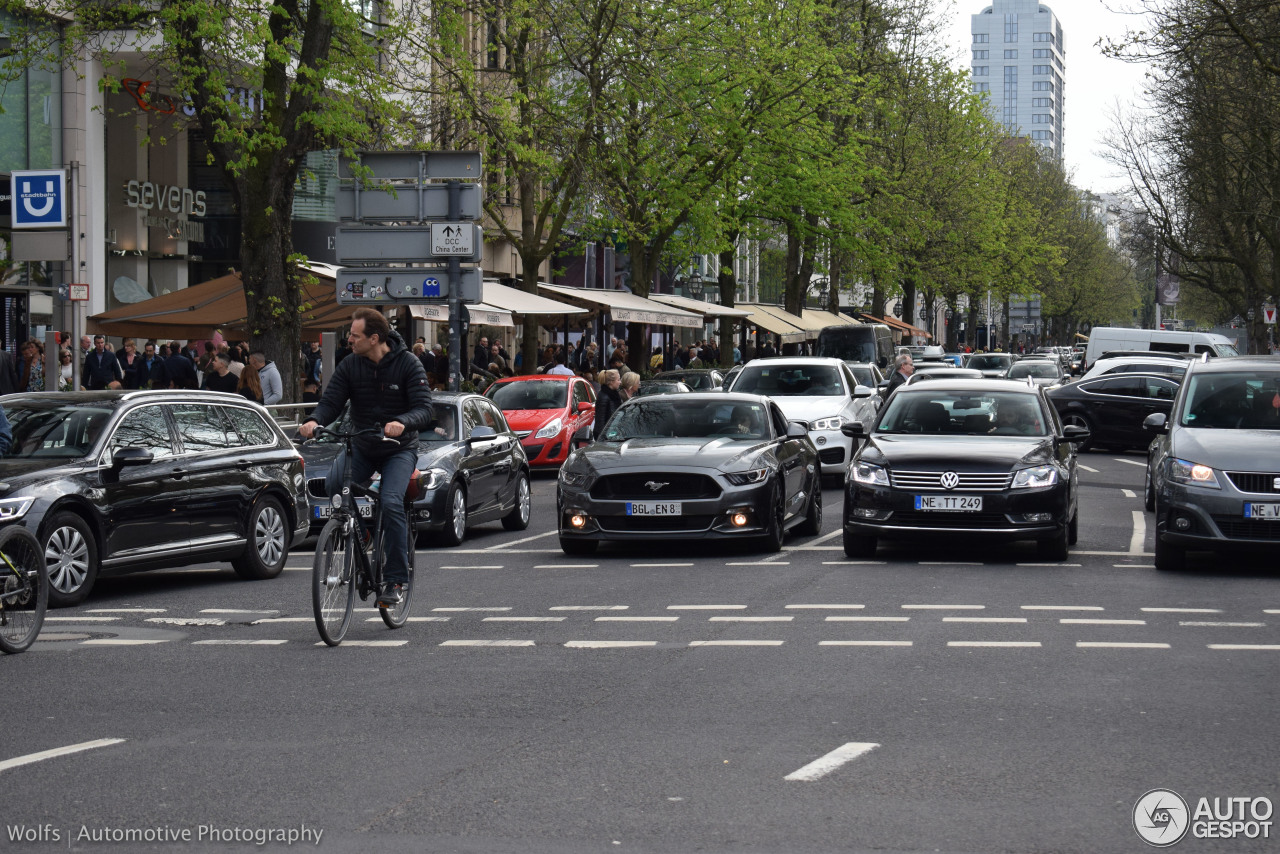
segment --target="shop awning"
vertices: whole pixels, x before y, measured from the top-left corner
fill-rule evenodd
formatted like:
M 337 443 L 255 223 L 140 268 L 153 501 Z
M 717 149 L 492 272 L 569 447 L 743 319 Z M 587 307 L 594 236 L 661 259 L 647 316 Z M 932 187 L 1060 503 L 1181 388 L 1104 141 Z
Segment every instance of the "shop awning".
M 515 314 L 563 315 L 588 313 L 586 309 L 549 299 L 495 282 L 486 280 L 483 284 L 482 299 L 484 304 Z
M 702 315 L 693 313 L 623 291 L 614 290 L 578 288 L 539 283 L 539 288 L 544 292 L 595 308 L 602 308 L 610 314 L 612 321 L 693 328 L 700 328 L 704 323 Z
M 758 304 L 740 304 L 740 308 L 751 312 L 744 322 L 779 336 L 783 344 L 798 343 L 810 337 L 810 333 L 794 324 L 780 315 L 787 317 L 795 317 L 775 307 Z
M 749 316 L 751 312 L 742 309 L 725 307 L 718 304 L 670 294 L 651 294 L 648 299 L 690 312 L 703 314 L 705 317 L 713 319 L 723 317 L 745 318 Z
M 894 318 L 886 317 L 882 318 L 866 313 L 860 313 L 861 317 L 871 322 L 884 324 L 899 332 L 932 339 L 932 334 L 924 330 Z
M 495 326 L 514 327 L 515 323 L 511 312 L 485 303 L 466 305 L 471 324 Z M 411 315 L 416 318 L 434 322 L 447 322 L 449 318 L 449 309 L 447 304 L 409 305 Z
M 847 315 L 840 313 L 835 313 L 825 310 L 804 308 L 802 312 L 802 318 L 808 322 L 821 324 L 820 329 L 830 326 L 857 325 L 857 321 Z

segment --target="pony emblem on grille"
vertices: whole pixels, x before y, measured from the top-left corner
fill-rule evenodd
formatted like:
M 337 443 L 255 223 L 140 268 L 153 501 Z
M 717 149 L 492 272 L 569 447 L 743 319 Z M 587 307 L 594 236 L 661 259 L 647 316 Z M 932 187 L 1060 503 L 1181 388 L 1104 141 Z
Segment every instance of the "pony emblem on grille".
M 652 491 L 656 492 L 669 485 L 669 482 L 665 482 L 648 481 L 644 485 Z

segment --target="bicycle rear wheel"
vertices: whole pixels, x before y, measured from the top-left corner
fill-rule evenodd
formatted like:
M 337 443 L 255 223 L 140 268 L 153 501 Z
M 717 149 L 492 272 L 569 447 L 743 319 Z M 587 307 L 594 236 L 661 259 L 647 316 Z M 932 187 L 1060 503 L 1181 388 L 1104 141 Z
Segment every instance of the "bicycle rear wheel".
M 330 519 L 323 528 L 317 540 L 313 565 L 312 594 L 315 621 L 322 640 L 331 647 L 340 644 L 350 624 L 355 597 L 356 545 L 355 537 L 343 530 L 343 525 L 338 519 Z
M 0 531 L 0 650 L 7 654 L 19 653 L 30 647 L 40 633 L 48 602 L 49 582 L 43 550 L 36 537 L 24 528 L 12 525 Z
M 408 541 L 408 581 L 404 586 L 403 593 L 400 603 L 393 608 L 386 608 L 379 605 L 379 612 L 384 622 L 388 627 L 393 629 L 402 627 L 407 621 L 410 612 L 415 571 L 416 553 L 416 532 L 410 523 Z M 385 544 L 385 533 L 380 544 Z M 381 546 L 378 553 L 383 554 Z

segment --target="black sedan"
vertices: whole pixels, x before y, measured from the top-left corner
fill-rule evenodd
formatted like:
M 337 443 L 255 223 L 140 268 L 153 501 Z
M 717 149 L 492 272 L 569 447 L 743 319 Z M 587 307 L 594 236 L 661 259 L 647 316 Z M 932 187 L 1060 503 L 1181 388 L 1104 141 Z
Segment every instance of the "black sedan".
M 1048 390 L 1047 395 L 1064 424 L 1079 426 L 1088 431 L 1092 438 L 1080 448 L 1113 448 L 1118 450 L 1147 447 L 1152 437 L 1142 429 L 1144 420 L 1153 413 L 1169 414 L 1180 384 L 1174 377 L 1145 374 L 1119 374 L 1079 380 Z
M 281 573 L 289 549 L 307 535 L 303 459 L 265 410 L 237 395 L 172 391 L 105 391 L 68 393 L 50 392 L 6 396 L 2 404 L 13 431 L 13 446 L 0 467 L 0 525 L 21 524 L 34 533 L 44 549 L 50 577 L 50 606 L 72 606 L 86 599 L 99 577 L 213 561 L 230 561 L 239 576 L 249 579 L 271 578 Z
M 652 542 L 656 539 L 757 539 L 770 551 L 778 551 L 788 530 L 816 536 L 822 523 L 821 466 L 804 423 L 789 422 L 775 403 L 765 397 L 742 393 L 696 393 L 632 399 L 615 413 L 597 443 L 574 451 L 561 469 L 557 491 L 559 544 L 566 554 L 592 553 L 601 541 Z
M 413 506 L 419 532 L 433 534 L 435 543 L 454 547 L 462 542 L 469 527 L 499 519 L 507 530 L 524 530 L 529 524 L 531 509 L 529 466 L 522 446 L 495 405 L 482 395 L 432 392 L 433 428 L 421 433 L 417 466 L 421 488 Z M 321 527 L 331 511 L 326 499 L 325 479 L 339 449 L 333 438 L 324 436 L 300 446 L 307 463 L 311 527 L 313 533 Z M 332 429 L 344 431 L 349 429 L 345 412 Z M 361 503 L 361 513 L 372 513 L 368 503 Z
M 859 422 L 842 428 L 849 436 L 866 439 L 850 467 L 844 503 L 844 550 L 849 557 L 864 558 L 874 555 L 879 539 L 913 539 L 923 534 L 978 535 L 985 539 L 1035 539 L 1045 560 L 1064 560 L 1077 535 L 1078 505 L 1075 443 L 1088 437 L 1079 427 L 1062 427 L 1041 388 L 1009 380 L 941 380 L 901 387 L 889 399 L 869 437 Z

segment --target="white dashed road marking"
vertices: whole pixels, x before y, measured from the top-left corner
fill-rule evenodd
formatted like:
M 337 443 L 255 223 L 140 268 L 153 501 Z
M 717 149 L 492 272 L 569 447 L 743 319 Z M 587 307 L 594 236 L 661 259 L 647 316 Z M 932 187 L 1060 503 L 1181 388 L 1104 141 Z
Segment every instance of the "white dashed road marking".
M 1131 539 L 1129 550 L 1129 555 L 1142 555 L 1146 532 L 1145 512 L 1138 510 L 1132 511 L 1133 526 L 1134 530 Z
M 398 647 L 407 645 L 409 640 L 345 640 L 340 646 L 345 646 L 366 648 L 379 647 Z M 314 645 L 318 647 L 327 646 L 322 640 Z
M 611 605 L 605 606 L 584 605 L 580 606 L 553 606 L 548 609 L 551 611 L 614 611 L 629 610 L 630 606 L 624 605 Z
M 1033 641 L 949 641 L 947 645 L 950 647 L 980 647 L 1003 648 L 1040 648 L 1042 643 Z
M 451 612 L 455 613 L 468 612 L 507 612 L 513 609 L 510 607 L 438 607 L 433 609 L 434 612 Z
M 929 610 L 981 610 L 985 609 L 985 605 L 959 605 L 937 604 L 905 604 L 900 607 L 904 609 Z
M 1113 619 L 1087 618 L 1064 618 L 1059 620 L 1060 624 L 1067 625 L 1137 625 L 1139 626 L 1147 624 L 1145 620 Z
M 1106 648 L 1129 649 L 1169 649 L 1170 645 L 1166 643 L 1125 643 L 1103 642 L 1088 642 L 1080 641 L 1075 645 L 1079 648 Z
M 1115 461 L 1135 466 L 1146 468 L 1148 464 L 1144 461 L 1139 461 L 1123 458 L 1113 458 Z
M 859 560 L 845 560 L 841 561 L 823 561 L 823 565 L 830 566 L 871 565 L 886 565 L 887 561 Z
M 1022 605 L 1021 610 L 1052 611 L 1101 611 L 1105 610 L 1102 606 L 1067 606 L 1045 605 Z
M 1217 614 L 1222 613 L 1222 609 L 1184 608 L 1144 607 L 1139 610 L 1149 613 L 1175 613 L 1198 614 Z
M 599 564 L 544 564 L 540 565 L 535 565 L 533 569 L 587 569 L 598 568 Z
M 287 640 L 279 639 L 261 639 L 257 640 L 239 639 L 234 639 L 230 640 L 206 640 L 196 641 L 191 645 L 216 645 L 220 646 L 237 645 L 283 645 L 289 642 Z
M 913 645 L 913 641 L 857 641 L 839 640 L 837 641 L 820 641 L 818 646 L 858 646 L 881 647 L 909 647 Z
M 725 646 L 782 646 L 785 642 L 781 640 L 709 640 L 705 641 L 691 641 L 689 647 Z
M 1266 622 L 1215 622 L 1205 621 L 1201 622 L 1191 621 L 1183 621 L 1178 624 L 1185 627 L 1266 627 Z
M 711 616 L 708 621 L 711 622 L 756 622 L 760 623 L 771 622 L 790 622 L 794 620 L 794 616 Z
M 674 622 L 680 619 L 678 616 L 602 616 L 594 618 L 594 621 L 599 622 Z
M 53 758 L 59 757 L 93 749 L 105 747 L 123 743 L 126 739 L 116 738 L 104 738 L 95 740 L 43 751 L 2 761 L 0 761 L 0 772 L 25 765 Z
M 1027 623 L 1027 618 L 984 617 L 944 617 L 942 622 L 969 623 Z
M 104 609 L 91 609 L 84 612 L 89 614 L 132 613 L 163 613 L 168 609 L 160 608 L 108 608 Z
M 865 605 L 859 604 L 790 604 L 785 606 L 786 609 L 802 609 L 825 610 L 858 610 L 865 609 Z
M 835 615 L 824 618 L 829 622 L 907 622 L 912 618 L 901 616 L 850 616 Z
M 1092 473 L 1099 473 L 1099 470 L 1082 464 L 1077 463 L 1078 467 L 1083 470 Z
M 103 638 L 84 641 L 81 645 L 86 646 L 132 646 L 151 645 L 167 643 L 169 639 L 135 639 L 113 638 Z
M 629 565 L 633 568 L 665 568 L 688 567 L 694 566 L 693 562 L 672 562 L 668 563 L 636 563 Z
M 763 561 L 726 562 L 726 566 L 788 566 L 791 564 L 786 561 L 773 561 L 765 560 Z
M 879 747 L 879 743 L 847 743 L 784 777 L 788 781 L 815 781 L 828 774 L 845 764 Z
M 120 617 L 73 617 L 51 616 L 46 616 L 44 622 L 79 622 L 102 623 L 118 621 Z
M 560 616 L 541 616 L 529 617 L 507 616 L 491 616 L 483 618 L 482 622 L 560 622 L 566 620 L 568 617 Z
M 1255 650 L 1261 650 L 1280 651 L 1280 644 L 1257 645 L 1243 644 L 1209 644 L 1207 648 L 1215 650 L 1240 651 Z
M 1135 492 L 1126 488 L 1121 490 L 1125 498 L 1132 499 L 1137 497 Z
M 159 617 L 157 618 L 147 618 L 146 622 L 151 623 L 172 625 L 179 626 L 223 626 L 227 625 L 226 619 L 212 618 L 188 618 L 166 617 Z
M 746 610 L 747 606 L 743 605 L 669 605 L 666 610 Z
M 472 566 L 451 565 L 447 566 L 440 566 L 439 569 L 444 570 L 469 570 L 473 569 L 480 570 L 500 570 L 505 567 L 502 565 L 476 565 Z
M 527 537 L 520 539 L 491 546 L 481 551 L 489 551 L 509 548 L 513 546 L 555 535 L 559 532 L 555 531 L 549 531 L 544 533 Z
M 1048 563 L 1017 563 L 1016 565 L 1020 567 L 1081 567 L 1082 565 L 1077 563 L 1046 562 Z
M 533 640 L 448 640 L 442 642 L 439 646 L 460 646 L 483 647 L 527 647 L 536 645 Z
M 596 649 L 619 648 L 638 648 L 645 647 L 649 648 L 657 646 L 657 641 L 570 641 L 563 644 L 567 648 L 583 648 Z

